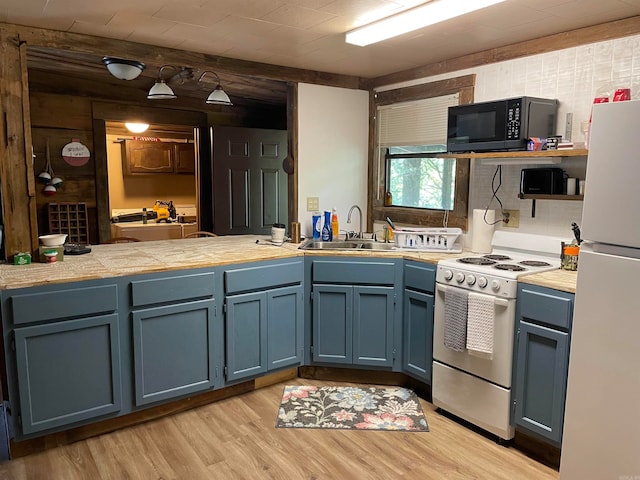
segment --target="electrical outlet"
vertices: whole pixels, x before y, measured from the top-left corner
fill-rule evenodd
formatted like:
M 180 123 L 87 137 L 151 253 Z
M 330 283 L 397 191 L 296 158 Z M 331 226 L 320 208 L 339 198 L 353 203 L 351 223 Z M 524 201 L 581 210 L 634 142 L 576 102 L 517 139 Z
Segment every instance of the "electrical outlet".
M 319 197 L 307 197 L 307 212 L 314 212 L 319 211 Z
M 502 212 L 504 213 L 503 224 L 504 227 L 513 228 L 518 228 L 519 226 L 520 214 L 520 210 L 506 210 L 506 209 Z

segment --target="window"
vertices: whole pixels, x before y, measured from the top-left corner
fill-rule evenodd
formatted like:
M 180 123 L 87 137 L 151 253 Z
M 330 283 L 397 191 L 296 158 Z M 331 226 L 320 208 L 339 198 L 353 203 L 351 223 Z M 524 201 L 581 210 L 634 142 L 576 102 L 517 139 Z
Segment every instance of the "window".
M 455 179 L 455 159 L 430 157 L 423 154 L 435 151 L 443 152 L 442 146 L 429 146 L 401 147 L 391 147 L 386 150 L 385 158 L 386 168 L 386 190 L 392 194 L 393 205 L 407 207 L 441 210 L 453 210 L 454 205 Z
M 373 220 L 383 221 L 388 216 L 397 222 L 429 226 L 442 226 L 444 219 L 448 219 L 448 226 L 466 228 L 468 196 L 469 160 L 440 154 L 446 153 L 447 115 L 449 106 L 472 102 L 475 75 L 377 93 L 374 97 L 375 136 L 373 148 L 372 171 L 374 176 L 370 194 Z M 391 192 L 393 206 L 384 206 L 385 192 Z

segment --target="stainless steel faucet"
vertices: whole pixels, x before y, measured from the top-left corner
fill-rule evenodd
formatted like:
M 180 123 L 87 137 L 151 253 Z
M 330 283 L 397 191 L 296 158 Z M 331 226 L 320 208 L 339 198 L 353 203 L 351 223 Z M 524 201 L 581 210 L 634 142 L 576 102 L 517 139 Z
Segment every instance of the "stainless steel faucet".
M 357 205 L 354 205 L 349 208 L 347 219 L 347 223 L 351 223 L 351 216 L 354 209 L 357 209 L 359 213 L 359 233 L 358 238 L 362 238 L 363 233 L 362 226 L 362 212 L 361 208 Z

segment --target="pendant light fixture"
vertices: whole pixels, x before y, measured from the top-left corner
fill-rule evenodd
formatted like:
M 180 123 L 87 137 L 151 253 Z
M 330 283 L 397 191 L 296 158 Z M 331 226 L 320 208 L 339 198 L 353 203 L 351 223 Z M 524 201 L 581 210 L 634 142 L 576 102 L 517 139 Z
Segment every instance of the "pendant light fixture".
M 138 61 L 105 56 L 102 60 L 110 73 L 115 77 L 122 80 L 133 80 L 139 76 L 145 68 L 145 64 Z
M 227 94 L 223 89 L 220 84 L 220 78 L 215 72 L 211 71 L 204 71 L 199 78 L 197 82 L 197 86 L 199 85 L 207 73 L 214 75 L 217 81 L 217 84 L 213 91 L 209 94 L 206 100 L 207 104 L 219 105 L 232 106 L 233 104 Z
M 149 91 L 147 98 L 151 100 L 160 99 L 173 99 L 177 98 L 177 97 L 169 85 L 165 81 L 162 75 L 164 68 L 171 68 L 177 71 L 179 70 L 171 65 L 164 65 L 159 69 L 157 78 L 154 84 Z

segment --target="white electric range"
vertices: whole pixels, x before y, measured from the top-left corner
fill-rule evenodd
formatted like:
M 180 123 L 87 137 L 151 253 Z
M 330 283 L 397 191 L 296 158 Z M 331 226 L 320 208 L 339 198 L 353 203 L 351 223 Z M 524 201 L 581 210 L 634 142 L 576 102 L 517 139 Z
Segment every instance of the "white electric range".
M 492 243 L 492 252 L 488 254 L 473 254 L 466 257 L 441 260 L 437 266 L 434 326 L 432 398 L 434 405 L 506 440 L 513 438 L 514 428 L 510 422 L 511 392 L 514 340 L 516 316 L 517 281 L 521 276 L 560 268 L 560 255 L 563 238 L 495 231 Z M 466 302 L 473 297 L 474 302 L 481 301 L 487 306 L 491 319 L 488 337 L 491 344 L 490 354 L 480 355 L 464 346 L 464 342 L 455 348 L 445 342 L 445 329 L 450 333 L 452 311 L 458 311 L 461 299 Z M 472 315 L 470 306 L 468 319 Z M 453 328 L 460 328 L 459 322 Z
M 530 234 L 515 233 L 498 230 L 494 234 L 492 242 L 492 251 L 488 254 L 472 254 L 461 258 L 441 260 L 438 264 L 436 282 L 505 298 L 515 298 L 517 291 L 517 279 L 521 276 L 560 268 L 561 243 L 568 240 L 562 238 Z

